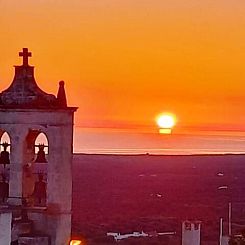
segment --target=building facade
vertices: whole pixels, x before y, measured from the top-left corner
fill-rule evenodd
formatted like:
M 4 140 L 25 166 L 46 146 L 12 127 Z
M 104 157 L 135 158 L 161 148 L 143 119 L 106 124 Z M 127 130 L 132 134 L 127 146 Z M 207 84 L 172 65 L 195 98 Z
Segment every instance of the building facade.
M 74 113 L 77 108 L 67 106 L 65 90 L 63 81 L 60 82 L 57 96 L 45 92 L 40 89 L 37 84 L 34 77 L 34 67 L 29 65 L 28 58 L 32 55 L 26 48 L 18 54 L 23 57 L 23 64 L 20 66 L 15 66 L 15 75 L 12 84 L 5 90 L 0 93 L 0 138 L 5 132 L 9 137 L 8 149 L 9 155 L 9 164 L 6 166 L 0 158 L 0 163 L 4 164 L 4 168 L 2 168 L 2 176 L 9 185 L 8 201 L 2 203 L 0 212 L 4 213 L 8 212 L 12 214 L 12 243 L 21 238 L 23 245 L 25 240 L 31 239 L 35 240 L 35 237 L 47 237 L 46 241 L 52 245 L 64 245 L 68 244 L 71 236 L 71 214 L 72 192 L 72 171 L 73 135 Z M 41 134 L 46 137 L 47 145 L 36 145 L 36 139 Z M 25 223 L 30 223 L 29 232 L 21 233 L 21 220 Z M 41 172 L 35 171 L 38 164 L 43 166 Z M 46 155 L 40 158 L 47 160 L 40 163 L 39 159 L 42 154 Z M 1 145 L 7 144 L 1 141 Z M 42 192 L 42 196 L 37 196 Z
M 201 226 L 201 222 L 199 221 L 184 221 L 182 224 L 182 245 L 200 245 Z

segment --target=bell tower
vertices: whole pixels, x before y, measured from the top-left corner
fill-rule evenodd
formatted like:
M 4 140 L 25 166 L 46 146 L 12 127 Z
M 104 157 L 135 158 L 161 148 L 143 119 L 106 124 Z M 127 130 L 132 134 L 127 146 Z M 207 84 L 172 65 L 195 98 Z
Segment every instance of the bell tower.
M 13 81 L 9 87 L 0 93 L 0 144 L 2 151 L 0 157 L 0 173 L 7 182 L 8 186 L 8 196 L 7 200 L 0 204 L 0 213 L 10 213 L 5 217 L 12 217 L 12 228 L 11 232 L 12 240 L 12 244 L 18 240 L 25 244 L 25 240 L 32 239 L 32 244 L 46 245 L 64 245 L 68 244 L 71 236 L 71 214 L 72 192 L 72 171 L 73 135 L 74 113 L 77 109 L 76 107 L 68 107 L 63 80 L 60 82 L 57 96 L 45 92 L 40 89 L 37 84 L 34 77 L 34 67 L 29 65 L 29 58 L 32 54 L 25 48 L 19 54 L 23 59 L 23 64 L 19 66 L 15 66 L 15 75 Z M 20 220 L 29 224 L 29 232 L 24 232 L 20 227 L 15 229 L 15 224 Z M 9 136 L 10 142 L 1 141 L 1 137 L 5 132 Z M 46 140 L 36 143 L 37 139 L 41 134 Z M 40 237 L 46 237 L 46 242 L 40 242 Z

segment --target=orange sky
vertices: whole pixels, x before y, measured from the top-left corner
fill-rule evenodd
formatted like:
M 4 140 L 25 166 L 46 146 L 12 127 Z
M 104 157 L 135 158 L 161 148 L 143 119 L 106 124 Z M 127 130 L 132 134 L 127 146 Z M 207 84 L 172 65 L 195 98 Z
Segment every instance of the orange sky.
M 180 0 L 74 0 L 67 1 L 56 0 L 0 0 L 0 55 L 0 90 L 5 89 L 12 80 L 14 70 L 11 66 L 21 64 L 18 52 L 24 47 L 28 47 L 34 54 L 29 63 L 36 67 L 36 78 L 41 88 L 48 92 L 56 93 L 59 80 L 65 80 L 69 105 L 79 107 L 76 117 L 76 125 L 90 127 L 108 127 L 146 129 L 155 127 L 154 118 L 159 112 L 168 111 L 177 114 L 179 131 L 186 129 L 191 130 L 207 129 L 212 130 L 244 130 L 245 116 L 245 0 L 190 0 L 186 1 Z

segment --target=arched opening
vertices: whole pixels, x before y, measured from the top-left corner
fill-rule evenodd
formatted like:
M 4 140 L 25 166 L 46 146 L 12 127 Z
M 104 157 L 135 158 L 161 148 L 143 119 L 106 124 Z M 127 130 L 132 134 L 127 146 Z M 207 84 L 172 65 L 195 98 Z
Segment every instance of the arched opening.
M 24 152 L 24 158 L 23 181 L 23 197 L 29 199 L 30 204 L 36 206 L 46 206 L 46 195 L 47 175 L 48 153 L 49 151 L 48 138 L 43 131 L 37 130 L 30 130 L 26 138 L 26 142 Z
M 47 136 L 43 133 L 42 132 L 36 137 L 35 144 L 35 154 L 38 154 L 39 150 L 39 146 L 42 145 L 44 145 L 44 149 L 45 155 L 48 155 L 48 141 Z
M 6 202 L 8 197 L 9 197 L 9 186 L 10 168 L 10 149 L 11 143 L 9 134 L 6 131 L 0 130 L 0 203 L 4 203 Z
M 9 134 L 5 131 L 5 132 L 2 133 L 0 141 L 1 143 L 1 150 L 2 152 L 3 148 L 2 144 L 5 142 L 9 144 L 10 147 L 10 138 Z M 10 148 L 9 146 L 7 150 L 9 151 L 7 152 L 10 152 Z
M 10 145 L 11 147 L 10 141 L 10 137 L 8 133 L 7 132 L 3 132 L 0 139 L 0 157 L 1 173 L 3 173 L 6 168 L 9 168 L 10 160 Z

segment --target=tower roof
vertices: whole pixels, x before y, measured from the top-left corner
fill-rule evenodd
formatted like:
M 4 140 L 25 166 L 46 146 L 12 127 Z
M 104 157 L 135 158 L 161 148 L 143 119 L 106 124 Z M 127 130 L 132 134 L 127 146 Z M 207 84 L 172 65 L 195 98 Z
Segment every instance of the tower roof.
M 0 93 L 0 108 L 12 108 L 17 109 L 21 108 L 42 109 L 49 109 L 54 108 L 61 109 L 68 108 L 66 102 L 66 98 L 64 86 L 64 82 L 61 81 L 57 98 L 54 94 L 49 94 L 40 89 L 35 80 L 34 75 L 34 67 L 28 64 L 28 59 L 31 55 L 27 48 L 23 48 L 23 51 L 18 54 L 23 57 L 23 64 L 20 66 L 15 66 L 15 75 L 13 80 L 10 86 L 5 90 Z

